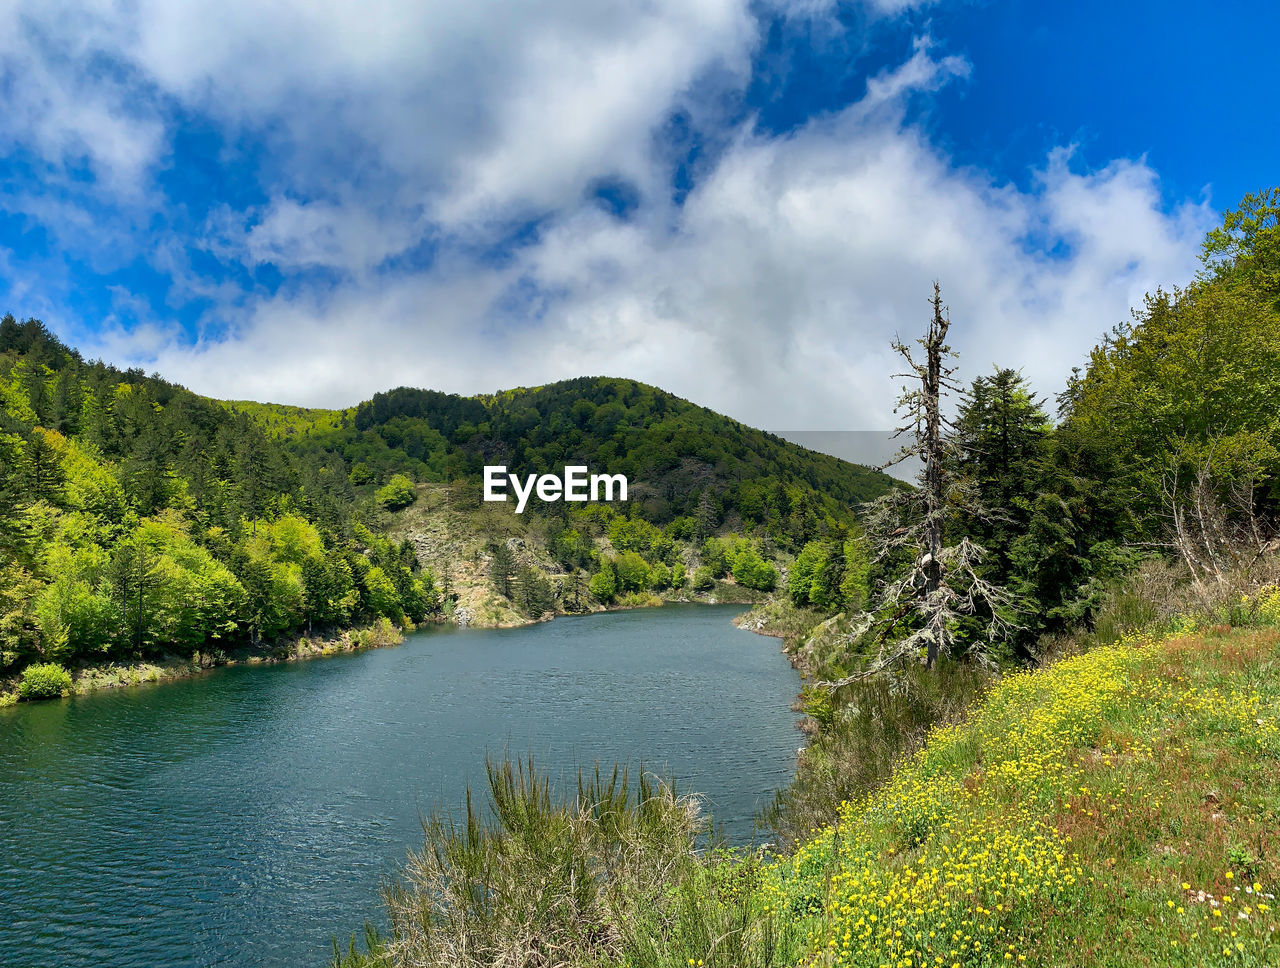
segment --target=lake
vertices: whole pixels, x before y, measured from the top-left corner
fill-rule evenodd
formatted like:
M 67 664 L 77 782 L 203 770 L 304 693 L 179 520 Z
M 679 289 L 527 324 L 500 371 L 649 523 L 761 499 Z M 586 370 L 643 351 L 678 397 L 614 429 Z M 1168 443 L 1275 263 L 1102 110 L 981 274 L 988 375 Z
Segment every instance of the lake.
M 486 753 L 531 754 L 556 777 L 571 778 L 576 767 L 621 760 L 676 777 L 678 790 L 702 793 L 731 840 L 750 842 L 755 814 L 791 776 L 801 738 L 789 707 L 800 684 L 774 639 L 739 630 L 730 621 L 742 607 L 686 605 L 570 618 L 514 630 L 425 629 L 398 647 L 289 664 L 224 668 L 188 680 L 0 709 L 0 964 L 43 966 L 324 966 L 335 935 L 342 939 L 383 918 L 377 889 L 421 839 L 420 816 L 437 807 L 458 808 L 467 783 L 482 785 Z

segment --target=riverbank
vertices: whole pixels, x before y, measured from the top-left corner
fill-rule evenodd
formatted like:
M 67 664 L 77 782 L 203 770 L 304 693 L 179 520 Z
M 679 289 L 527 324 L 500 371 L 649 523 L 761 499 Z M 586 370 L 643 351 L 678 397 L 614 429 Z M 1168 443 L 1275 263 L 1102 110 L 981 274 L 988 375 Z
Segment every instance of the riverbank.
M 370 625 L 291 636 L 267 647 L 202 650 L 189 658 L 173 655 L 162 655 L 147 659 L 84 665 L 68 669 L 71 685 L 62 695 L 82 695 L 101 690 L 187 679 L 217 668 L 240 665 L 260 665 L 303 661 L 401 644 L 406 634 L 417 629 L 410 621 L 399 626 L 383 619 Z M 752 600 L 740 600 L 748 590 L 726 583 L 718 583 L 718 589 L 706 595 L 639 595 L 623 601 L 580 611 L 555 610 L 533 618 L 509 608 L 500 614 L 460 612 L 453 604 L 428 624 L 451 624 L 474 629 L 514 629 L 575 615 L 625 611 L 668 604 L 752 604 Z M 20 674 L 0 680 L 0 708 L 20 702 Z
M 759 634 L 780 639 L 782 652 L 805 680 L 813 680 L 817 667 L 830 655 L 839 654 L 847 649 L 851 625 L 849 617 L 843 613 L 828 616 L 811 609 L 797 608 L 783 596 L 778 595 L 756 605 L 734 620 L 739 627 Z
M 601 832 L 573 803 L 539 823 L 480 822 L 469 843 L 502 845 L 495 867 L 513 883 L 538 885 L 499 909 L 437 908 L 437 891 L 475 884 L 473 871 L 446 868 L 435 881 L 408 875 L 409 893 L 393 904 L 391 935 L 338 955 L 340 968 L 391 968 L 464 963 L 454 952 L 503 950 L 533 959 L 553 945 L 562 963 L 662 966 L 746 964 L 767 968 L 812 964 L 858 968 L 877 965 L 1112 964 L 1280 964 L 1279 857 L 1273 842 L 1280 791 L 1280 633 L 1275 628 L 1235 629 L 1222 625 L 1166 637 L 1140 634 L 999 681 L 960 724 L 935 728 L 920 751 L 897 762 L 884 782 L 840 805 L 836 821 L 806 829 L 804 838 L 782 856 L 754 851 L 700 857 L 680 806 L 645 852 L 631 860 L 625 883 L 595 859 L 614 856 L 614 830 L 641 823 L 645 801 L 617 806 L 622 819 Z M 525 818 L 544 802 L 535 783 L 495 787 L 509 800 L 533 803 L 529 812 L 512 809 L 501 815 Z M 452 857 L 453 830 L 432 828 L 420 858 Z M 586 832 L 553 855 L 538 848 L 566 825 Z M 514 868 L 525 857 L 539 857 L 536 871 Z M 602 871 L 581 884 L 579 870 Z
M 63 695 L 82 695 L 101 690 L 186 679 L 217 668 L 240 665 L 262 665 L 293 662 L 401 644 L 405 634 L 416 629 L 411 622 L 398 626 L 383 618 L 378 622 L 348 629 L 293 636 L 261 649 L 242 647 L 225 651 L 220 649 L 199 651 L 189 658 L 172 655 L 163 655 L 131 662 L 123 661 L 84 665 L 69 669 L 72 687 Z M 20 702 L 18 690 L 19 675 L 0 683 L 0 707 Z

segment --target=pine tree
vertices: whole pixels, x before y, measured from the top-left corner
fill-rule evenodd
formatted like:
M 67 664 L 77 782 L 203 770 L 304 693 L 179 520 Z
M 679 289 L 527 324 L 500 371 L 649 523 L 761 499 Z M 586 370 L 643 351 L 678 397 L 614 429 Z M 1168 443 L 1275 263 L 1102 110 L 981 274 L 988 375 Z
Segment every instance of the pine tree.
M 960 407 L 955 421 L 954 450 L 958 473 L 970 482 L 980 507 L 998 510 L 999 514 L 967 515 L 961 511 L 956 529 L 980 542 L 987 551 L 986 574 L 996 582 L 1008 583 L 1012 570 L 1011 551 L 1018 538 L 1026 532 L 1032 506 L 1039 491 L 1051 428 L 1041 400 L 1036 400 L 1023 376 L 1015 370 L 997 368 L 992 376 L 975 378 Z
M 38 500 L 44 500 L 54 504 L 60 503 L 66 476 L 57 453 L 42 430 L 36 428 L 27 439 L 23 459 L 23 475 L 27 489 L 31 496 Z
M 504 597 L 510 598 L 512 589 L 512 576 L 515 569 L 515 560 L 510 548 L 504 543 L 497 543 L 491 548 L 490 577 L 495 590 Z

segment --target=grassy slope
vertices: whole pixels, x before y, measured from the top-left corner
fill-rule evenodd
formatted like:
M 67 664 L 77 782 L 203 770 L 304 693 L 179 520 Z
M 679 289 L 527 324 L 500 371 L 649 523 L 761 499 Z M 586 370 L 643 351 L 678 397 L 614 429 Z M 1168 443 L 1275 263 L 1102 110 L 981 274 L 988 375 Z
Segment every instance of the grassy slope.
M 1280 965 L 1274 894 L 1280 884 L 1280 633 L 1217 630 L 1156 642 L 1138 638 L 1003 680 L 964 726 L 943 728 L 875 794 L 842 807 L 842 823 L 816 834 L 767 876 L 755 903 L 776 917 L 806 924 L 814 965 L 1155 965 Z
M 349 421 L 354 413 L 354 408 L 340 409 L 307 408 L 289 405 L 240 400 L 218 401 L 232 413 L 245 413 L 274 437 L 285 439 L 336 430 L 342 427 L 344 418 Z

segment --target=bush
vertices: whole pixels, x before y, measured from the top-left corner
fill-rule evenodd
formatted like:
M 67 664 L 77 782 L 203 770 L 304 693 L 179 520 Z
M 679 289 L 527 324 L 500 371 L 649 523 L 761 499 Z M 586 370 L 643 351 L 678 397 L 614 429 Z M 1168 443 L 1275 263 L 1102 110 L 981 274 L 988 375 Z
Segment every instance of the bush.
M 693 574 L 692 583 L 694 591 L 702 592 L 711 590 L 715 585 L 715 576 L 713 570 L 708 565 L 704 565 L 697 568 Z
M 623 592 L 633 592 L 645 590 L 650 585 L 650 568 L 646 561 L 637 553 L 630 551 L 625 551 L 618 555 L 613 563 L 617 581 L 617 590 Z
M 772 591 L 776 585 L 778 576 L 776 569 L 761 556 L 754 548 L 747 546 L 740 551 L 734 560 L 732 573 L 736 581 L 745 587 L 761 591 Z
M 617 585 L 614 571 L 612 565 L 606 561 L 599 572 L 591 576 L 588 585 L 588 589 L 591 595 L 602 603 L 607 603 L 613 599 L 617 590 Z
M 29 700 L 56 698 L 71 692 L 73 685 L 69 672 L 60 665 L 53 663 L 31 665 L 22 672 L 18 690 L 21 698 Z
M 388 510 L 393 511 L 409 506 L 415 501 L 416 493 L 412 481 L 406 476 L 402 474 L 396 474 L 391 479 L 389 483 L 376 492 L 376 498 L 380 505 Z

